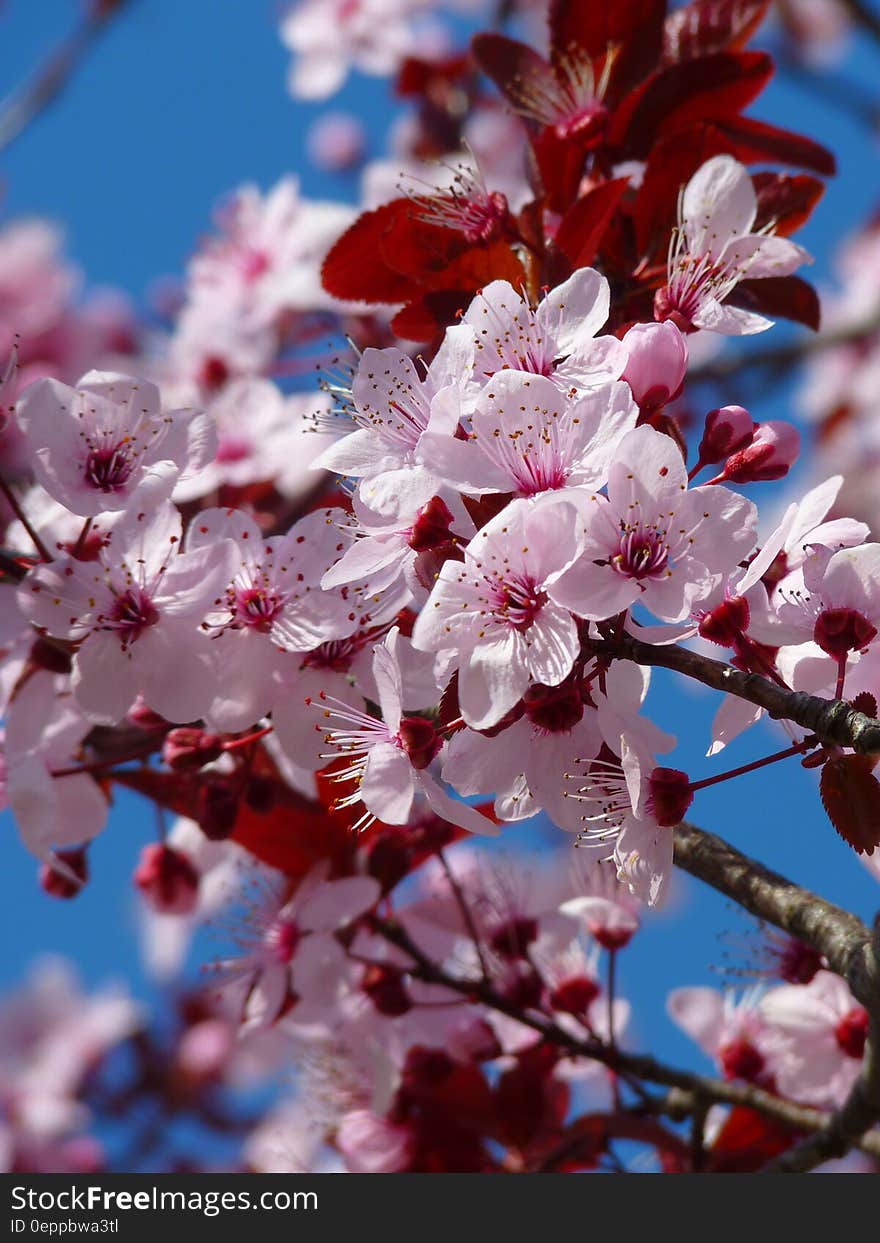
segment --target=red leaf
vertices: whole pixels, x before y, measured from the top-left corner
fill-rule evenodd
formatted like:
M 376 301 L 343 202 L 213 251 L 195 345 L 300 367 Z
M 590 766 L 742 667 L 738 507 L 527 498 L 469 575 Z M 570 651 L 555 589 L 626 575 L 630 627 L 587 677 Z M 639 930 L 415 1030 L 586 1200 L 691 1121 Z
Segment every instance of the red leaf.
M 672 65 L 660 71 L 616 113 L 609 138 L 610 145 L 620 145 L 628 158 L 645 158 L 657 138 L 700 122 L 725 120 L 734 117 L 757 97 L 772 75 L 773 65 L 769 56 L 758 52 L 726 52 Z
M 652 149 L 633 211 L 638 252 L 639 256 L 650 256 L 658 245 L 661 250 L 661 259 L 665 263 L 670 231 L 677 221 L 677 209 L 681 189 L 707 160 L 719 154 L 730 154 L 730 144 L 713 125 L 701 124 L 670 137 L 659 140 Z
M 809 218 L 816 204 L 824 193 L 824 184 L 814 177 L 807 175 L 794 175 L 779 173 L 760 172 L 752 176 L 758 202 L 758 212 L 754 227 L 755 231 L 769 224 L 773 224 L 773 230 L 777 235 L 788 236 L 802 226 Z
M 555 242 L 570 261 L 573 268 L 589 266 L 593 261 L 600 247 L 604 234 L 628 184 L 627 177 L 606 182 L 596 186 L 571 206 L 563 218 L 556 235 Z
M 871 854 L 880 843 L 880 785 L 872 771 L 873 763 L 870 757 L 852 754 L 847 754 L 828 760 L 823 767 L 820 780 L 820 795 L 827 814 L 838 834 L 859 854 Z
M 781 317 L 801 323 L 815 331 L 820 327 L 821 310 L 819 300 L 814 288 L 798 276 L 793 275 L 741 281 L 728 300 L 733 304 L 773 318 Z
M 613 74 L 614 85 L 618 93 L 648 75 L 658 63 L 662 48 L 664 23 L 667 5 L 664 0 L 551 0 L 548 18 L 551 36 L 552 56 L 558 60 L 570 55 L 573 48 L 583 49 L 591 59 L 605 57 L 610 44 L 617 48 Z
M 682 61 L 724 50 L 735 50 L 743 47 L 764 17 L 769 6 L 769 0 L 693 0 L 690 4 L 672 14 L 666 19 L 664 35 L 664 59 L 669 63 Z
M 499 34 L 491 33 L 480 33 L 472 39 L 471 46 L 475 61 L 484 74 L 492 80 L 504 96 L 518 109 L 524 102 L 524 88 L 536 88 L 539 95 L 555 93 L 558 88 L 555 76 L 549 64 L 529 46 Z
M 381 243 L 398 218 L 412 209 L 408 199 L 401 198 L 372 211 L 364 212 L 336 242 L 327 255 L 322 266 L 322 281 L 325 289 L 335 297 L 371 303 L 398 303 L 407 300 L 414 292 L 412 281 L 388 264 L 384 256 Z
M 457 314 L 468 306 L 473 296 L 474 290 L 453 290 L 449 291 L 430 291 L 403 307 L 392 319 L 391 326 L 394 333 L 404 339 L 419 342 L 430 341 L 448 325 L 454 323 Z
M 733 117 L 719 122 L 719 128 L 732 140 L 731 152 L 743 163 L 771 160 L 777 163 L 806 168 L 826 176 L 834 175 L 836 171 L 835 157 L 827 148 L 802 135 L 788 131 L 749 117 Z
M 798 1140 L 798 1134 L 776 1122 L 744 1107 L 737 1106 L 731 1110 L 716 1137 L 711 1149 L 711 1156 L 707 1172 L 718 1173 L 740 1173 L 755 1172 Z

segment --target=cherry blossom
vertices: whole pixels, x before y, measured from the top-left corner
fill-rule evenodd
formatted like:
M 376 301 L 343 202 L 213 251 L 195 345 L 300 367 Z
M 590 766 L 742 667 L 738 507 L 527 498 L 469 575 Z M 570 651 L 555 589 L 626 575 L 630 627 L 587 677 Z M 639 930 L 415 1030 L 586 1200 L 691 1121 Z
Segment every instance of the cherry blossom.
M 373 671 L 382 716 L 376 719 L 323 693 L 313 705 L 322 711 L 327 723 L 325 742 L 332 748 L 326 758 L 338 753 L 350 760 L 345 769 L 337 773 L 337 779 L 356 782 L 354 790 L 341 801 L 340 805 L 365 804 L 368 820 L 379 817 L 391 824 L 407 824 L 417 793 L 440 816 L 473 832 L 487 834 L 495 831 L 490 820 L 449 796 L 427 770 L 441 749 L 442 739 L 427 718 L 403 715 L 403 681 L 395 652 L 399 632 L 393 628 L 384 643 L 374 648 Z
M 400 501 L 413 487 L 423 496 L 427 486 L 438 491 L 431 469 L 418 464 L 417 451 L 421 439 L 429 428 L 452 437 L 462 414 L 463 386 L 467 385 L 473 366 L 474 341 L 472 331 L 464 326 L 448 331 L 443 346 L 424 375 L 410 358 L 396 349 L 364 351 L 353 380 L 350 403 L 344 410 L 356 427 L 320 455 L 312 466 L 370 481 L 368 491 L 362 487 L 361 498 L 378 513 L 397 513 Z
M 658 320 L 673 319 L 685 332 L 701 329 L 736 335 L 756 333 L 771 328 L 773 320 L 730 304 L 727 300 L 740 280 L 787 276 L 811 257 L 799 246 L 765 228 L 754 230 L 757 213 L 757 197 L 748 171 L 731 156 L 721 155 L 706 161 L 683 189 L 679 210 L 679 224 L 670 244 L 667 284 L 657 295 L 654 312 Z
M 73 513 L 88 517 L 136 504 L 151 508 L 168 497 L 177 481 L 198 472 L 214 455 L 216 441 L 212 424 L 204 414 L 189 410 L 163 412 L 159 390 L 151 383 L 112 373 L 89 372 L 72 388 L 50 379 L 39 379 L 24 392 L 17 407 L 17 421 L 30 448 L 35 476 L 49 494 Z
M 779 1090 L 795 1099 L 824 1108 L 840 1106 L 859 1074 L 867 1036 L 867 1013 L 854 1000 L 845 982 L 833 973 L 822 970 L 806 985 L 783 985 L 768 992 L 760 1002 L 760 1017 L 772 1030 L 776 1077 Z
M 214 695 L 216 674 L 210 640 L 197 628 L 210 603 L 229 580 L 233 547 L 224 542 L 187 553 L 180 552 L 181 516 L 167 501 L 149 515 L 129 510 L 104 528 L 105 538 L 96 562 L 71 559 L 33 568 L 19 590 L 19 603 L 27 618 L 57 638 L 79 643 L 73 660 L 73 688 L 78 704 L 91 719 L 113 723 L 121 720 L 140 692 L 149 706 L 171 721 L 189 721 L 201 716 Z
M 490 378 L 505 369 L 549 377 L 561 392 L 573 397 L 619 378 L 627 357 L 626 346 L 611 336 L 597 336 L 609 319 L 610 292 L 607 280 L 593 268 L 581 268 L 562 284 L 544 294 L 535 311 L 507 281 L 491 281 L 471 303 L 462 320 L 473 329 L 476 343 L 475 372 L 479 378 Z
M 511 503 L 499 516 L 484 526 L 464 550 L 464 563 L 446 561 L 412 632 L 415 647 L 427 651 L 453 650 L 458 673 L 458 693 L 463 719 L 475 729 L 485 729 L 497 723 L 516 703 L 532 680 L 551 686 L 559 685 L 571 670 L 579 649 L 577 627 L 567 610 L 550 599 L 551 588 L 575 558 L 579 549 L 576 511 L 564 498 L 554 499 L 542 504 L 523 499 Z
M 738 999 L 730 989 L 723 992 L 705 987 L 676 988 L 667 997 L 667 1011 L 675 1023 L 684 1030 L 719 1067 L 726 1078 L 767 1084 L 772 1082 L 775 1063 L 774 1059 L 775 1041 L 772 1029 L 761 1011 L 761 987 L 748 988 Z
M 550 598 L 581 616 L 602 621 L 639 602 L 664 621 L 677 622 L 694 610 L 702 596 L 708 595 L 719 576 L 730 570 L 753 548 L 756 511 L 752 503 L 723 487 L 698 487 L 688 491 L 686 470 L 679 451 L 670 438 L 646 426 L 635 429 L 622 439 L 609 472 L 607 497 L 596 493 L 585 498 L 582 508 L 582 552 L 576 563 L 549 586 Z
M 609 383 L 571 402 L 549 379 L 510 370 L 494 376 L 477 401 L 468 436 L 461 440 L 446 429 L 428 430 L 419 442 L 416 458 L 439 475 L 448 484 L 470 494 L 496 492 L 527 496 L 568 487 L 601 488 L 624 435 L 635 428 L 638 412 L 627 384 L 620 382 Z

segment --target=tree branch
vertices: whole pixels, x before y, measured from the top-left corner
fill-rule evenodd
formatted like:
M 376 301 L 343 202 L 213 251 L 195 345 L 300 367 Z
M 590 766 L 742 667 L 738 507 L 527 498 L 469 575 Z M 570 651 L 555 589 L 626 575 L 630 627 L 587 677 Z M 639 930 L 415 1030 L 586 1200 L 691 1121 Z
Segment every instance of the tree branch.
M 732 1083 L 668 1067 L 648 1056 L 627 1053 L 593 1038 L 578 1039 L 546 1017 L 524 1011 L 496 992 L 490 982 L 454 976 L 432 961 L 412 940 L 404 928 L 394 920 L 373 920 L 374 930 L 406 954 L 414 964 L 409 973 L 425 982 L 437 984 L 481 1002 L 489 1008 L 514 1019 L 535 1031 L 545 1040 L 573 1055 L 596 1061 L 619 1073 L 627 1073 L 642 1080 L 675 1089 L 665 1097 L 644 1104 L 675 1118 L 690 1116 L 710 1103 L 744 1106 L 798 1132 L 820 1132 L 831 1126 L 831 1115 L 790 1102 L 752 1085 Z M 880 1157 L 880 1135 L 865 1135 L 853 1143 L 875 1157 Z
M 875 996 L 874 973 L 870 931 L 857 917 L 799 886 L 738 851 L 720 838 L 684 822 L 674 830 L 676 865 L 731 899 L 755 916 L 809 945 L 826 959 L 831 970 L 845 979 L 854 995 L 866 1008 Z
M 854 709 L 844 700 L 827 699 L 802 692 L 788 690 L 755 673 L 745 673 L 727 664 L 673 644 L 660 646 L 646 643 L 625 632 L 613 640 L 595 642 L 592 650 L 597 654 L 630 661 L 645 666 L 663 667 L 681 673 L 717 690 L 737 696 L 765 709 L 772 718 L 788 720 L 800 726 L 823 742 L 846 746 L 862 754 L 880 755 L 880 722 Z

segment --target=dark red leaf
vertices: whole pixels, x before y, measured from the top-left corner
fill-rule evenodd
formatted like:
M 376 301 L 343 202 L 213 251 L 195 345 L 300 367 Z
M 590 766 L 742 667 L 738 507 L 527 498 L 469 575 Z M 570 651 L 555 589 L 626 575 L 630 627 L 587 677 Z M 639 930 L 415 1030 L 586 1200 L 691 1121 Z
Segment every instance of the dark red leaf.
M 628 185 L 628 179 L 623 178 L 606 182 L 596 186 L 571 206 L 563 218 L 556 235 L 556 244 L 569 260 L 574 268 L 589 266 L 593 262 L 609 223 Z
M 405 215 L 412 209 L 408 199 L 401 198 L 372 211 L 364 212 L 338 240 L 329 252 L 322 267 L 322 281 L 325 289 L 335 297 L 371 303 L 394 303 L 406 301 L 414 292 L 413 282 L 387 263 L 384 257 L 381 242 L 400 216 Z
M 730 120 L 755 99 L 772 75 L 773 65 L 769 55 L 757 52 L 724 52 L 669 66 L 658 73 L 616 113 L 609 136 L 609 145 L 618 146 L 627 158 L 645 158 L 658 138 L 701 122 Z
M 846 754 L 828 760 L 823 767 L 820 780 L 820 795 L 827 814 L 838 834 L 859 854 L 871 854 L 880 843 L 880 786 L 873 772 L 873 763 L 870 757 L 853 754 Z
M 769 7 L 769 0 L 692 0 L 691 3 L 669 15 L 666 20 L 664 34 L 664 59 L 669 63 L 687 60 L 724 50 L 736 50 L 743 47 L 764 17 Z
M 792 166 L 806 168 L 826 176 L 834 175 L 836 171 L 835 157 L 827 148 L 802 135 L 788 131 L 749 117 L 731 117 L 718 122 L 720 128 L 732 141 L 732 152 L 743 164 L 767 160 Z
M 650 256 L 659 247 L 661 260 L 665 263 L 670 232 L 677 220 L 678 203 L 681 189 L 707 160 L 719 154 L 730 154 L 729 143 L 714 126 L 701 124 L 668 138 L 659 140 L 651 151 L 633 212 L 638 256 Z
M 758 212 L 755 224 L 755 231 L 771 224 L 775 233 L 782 236 L 787 236 L 799 229 L 809 218 L 816 204 L 824 193 L 824 183 L 807 174 L 795 175 L 779 173 L 760 172 L 752 176 L 758 202 Z
M 475 61 L 484 74 L 492 80 L 501 92 L 517 109 L 521 107 L 529 87 L 535 88 L 540 95 L 558 90 L 556 79 L 550 66 L 540 55 L 527 45 L 499 34 L 491 33 L 480 33 L 473 38 L 471 45 Z
M 391 326 L 395 334 L 406 340 L 421 342 L 430 341 L 448 325 L 453 324 L 460 312 L 467 308 L 474 295 L 475 290 L 444 290 L 426 292 L 419 298 L 405 305 L 392 319 Z
M 610 45 L 617 48 L 614 68 L 614 86 L 617 91 L 624 90 L 650 73 L 659 61 L 662 49 L 664 24 L 667 6 L 665 0 L 551 0 L 549 15 L 552 55 L 553 59 L 565 59 L 575 49 L 583 50 L 593 60 L 605 56 Z
M 754 311 L 772 318 L 785 318 L 805 325 L 815 331 L 819 330 L 821 315 L 820 303 L 815 289 L 800 277 L 793 275 L 741 281 L 728 300 L 732 304 Z

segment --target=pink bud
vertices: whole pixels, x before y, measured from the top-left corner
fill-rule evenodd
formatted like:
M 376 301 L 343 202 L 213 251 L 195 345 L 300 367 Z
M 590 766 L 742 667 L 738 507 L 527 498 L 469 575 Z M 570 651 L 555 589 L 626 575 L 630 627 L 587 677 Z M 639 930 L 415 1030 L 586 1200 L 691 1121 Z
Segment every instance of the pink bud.
M 684 338 L 678 328 L 670 319 L 662 323 L 638 323 L 629 329 L 621 341 L 629 354 L 622 377 L 630 386 L 635 400 L 643 414 L 653 414 L 680 394 L 687 371 L 688 353 Z
M 776 480 L 785 476 L 798 456 L 800 439 L 797 429 L 787 422 L 772 421 L 757 425 L 751 443 L 729 457 L 721 474 L 710 482 L 717 483 L 728 481 L 742 484 L 754 482 Z
M 741 406 L 726 406 L 710 411 L 706 417 L 703 436 L 698 449 L 698 460 L 702 466 L 723 461 L 731 454 L 744 449 L 751 443 L 755 430 L 755 425 L 749 413 Z
M 133 879 L 135 884 L 148 904 L 155 910 L 165 914 L 186 915 L 195 908 L 198 894 L 199 878 L 196 869 L 186 855 L 163 844 L 150 844 L 143 849 Z

